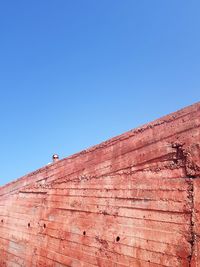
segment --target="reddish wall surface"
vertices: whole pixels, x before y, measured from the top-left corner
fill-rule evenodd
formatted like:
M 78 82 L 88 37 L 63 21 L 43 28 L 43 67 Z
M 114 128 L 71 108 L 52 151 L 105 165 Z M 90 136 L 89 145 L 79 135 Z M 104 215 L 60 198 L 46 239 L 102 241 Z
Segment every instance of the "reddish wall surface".
M 169 266 L 173 267 L 200 266 L 200 103 L 193 105 L 156 121 L 112 139 L 92 148 L 49 165 L 0 188 L 0 266 L 19 267 L 46 266 L 59 267 L 63 266 L 92 267 L 96 266 L 109 267 L 123 267 L 127 266 L 146 267 Z

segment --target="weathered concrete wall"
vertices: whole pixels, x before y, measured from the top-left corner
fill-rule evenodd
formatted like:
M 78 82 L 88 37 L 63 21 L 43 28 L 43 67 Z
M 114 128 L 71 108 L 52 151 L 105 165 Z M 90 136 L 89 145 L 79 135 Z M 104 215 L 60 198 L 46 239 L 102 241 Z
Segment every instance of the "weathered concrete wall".
M 5 186 L 0 188 L 0 266 L 23 266 L 27 267 L 38 266 L 74 266 L 84 266 L 123 267 L 127 266 L 144 267 L 171 266 L 171 267 L 200 266 L 200 136 L 200 103 L 198 103 L 147 125 L 119 136 L 90 149 L 45 167 Z

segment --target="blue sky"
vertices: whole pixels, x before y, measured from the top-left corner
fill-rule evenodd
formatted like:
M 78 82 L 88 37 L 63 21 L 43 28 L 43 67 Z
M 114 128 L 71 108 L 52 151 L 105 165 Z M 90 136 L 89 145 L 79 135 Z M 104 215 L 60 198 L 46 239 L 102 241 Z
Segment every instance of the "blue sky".
M 199 101 L 200 91 L 200 1 L 170 0 L 166 1 L 154 0 L 125 0 L 103 0 L 99 1 L 89 0 L 38 0 L 32 1 L 18 0 L 7 0 L 0 3 L 0 111 L 1 118 L 0 129 L 1 166 L 0 173 L 0 184 L 2 185 L 48 163 L 53 153 L 58 153 L 61 158 L 79 151 L 193 103 Z

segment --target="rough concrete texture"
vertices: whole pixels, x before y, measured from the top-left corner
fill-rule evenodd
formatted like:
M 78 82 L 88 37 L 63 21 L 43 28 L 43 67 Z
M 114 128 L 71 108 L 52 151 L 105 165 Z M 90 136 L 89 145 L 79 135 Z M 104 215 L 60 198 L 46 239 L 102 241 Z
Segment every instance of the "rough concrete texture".
M 200 102 L 191 106 L 107 141 L 101 144 L 42 168 L 0 188 L 0 266 L 19 267 L 46 266 L 59 267 L 63 266 L 92 267 L 96 266 L 107 267 L 125 267 L 129 266 L 144 267 L 170 266 L 175 267 L 195 267 L 200 266 Z

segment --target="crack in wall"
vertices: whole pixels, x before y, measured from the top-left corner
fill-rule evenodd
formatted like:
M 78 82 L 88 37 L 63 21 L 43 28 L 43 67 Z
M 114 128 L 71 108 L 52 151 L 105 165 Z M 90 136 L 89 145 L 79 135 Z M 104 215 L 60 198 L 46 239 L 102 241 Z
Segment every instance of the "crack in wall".
M 189 242 L 191 247 L 190 255 L 188 257 L 189 267 L 191 267 L 194 250 L 195 240 L 194 223 L 195 223 L 194 218 L 194 188 L 193 179 L 192 177 L 188 177 L 190 182 L 189 182 L 190 184 L 189 193 L 188 197 L 190 202 L 191 211 L 190 220 L 190 238 Z

